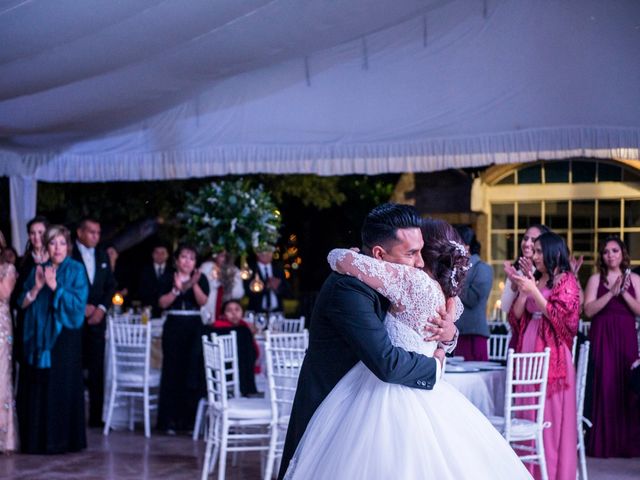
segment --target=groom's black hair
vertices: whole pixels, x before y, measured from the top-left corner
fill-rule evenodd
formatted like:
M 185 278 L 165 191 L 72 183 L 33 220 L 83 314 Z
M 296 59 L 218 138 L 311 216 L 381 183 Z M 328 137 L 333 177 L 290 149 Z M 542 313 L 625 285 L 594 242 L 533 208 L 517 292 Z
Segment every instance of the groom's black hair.
M 397 239 L 396 233 L 398 229 L 413 228 L 420 228 L 422 223 L 421 217 L 413 206 L 393 203 L 386 203 L 378 206 L 369 212 L 363 223 L 361 231 L 362 245 L 364 253 L 370 254 L 372 248 L 377 245 L 387 247 Z

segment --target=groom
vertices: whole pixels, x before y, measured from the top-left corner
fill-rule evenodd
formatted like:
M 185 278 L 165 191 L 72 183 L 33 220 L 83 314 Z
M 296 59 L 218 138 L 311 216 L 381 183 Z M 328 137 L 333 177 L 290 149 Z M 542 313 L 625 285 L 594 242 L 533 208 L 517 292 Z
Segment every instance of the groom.
M 440 347 L 431 358 L 392 346 L 383 322 L 390 302 L 358 279 L 333 272 L 326 280 L 318 296 L 310 322 L 310 343 L 301 369 L 287 433 L 278 480 L 282 479 L 298 444 L 311 418 L 319 405 L 339 381 L 360 360 L 382 381 L 428 390 L 433 388 L 440 373 L 445 352 Z M 424 243 L 420 229 L 421 219 L 412 206 L 387 203 L 374 208 L 365 219 L 361 232 L 363 253 L 388 262 L 424 268 L 421 252 Z M 425 335 L 434 335 L 428 340 L 439 340 L 448 351 L 455 347 L 456 328 L 453 323 L 454 309 L 452 301 L 448 312 L 440 311 L 440 318 L 432 319 L 432 325 L 425 330 Z

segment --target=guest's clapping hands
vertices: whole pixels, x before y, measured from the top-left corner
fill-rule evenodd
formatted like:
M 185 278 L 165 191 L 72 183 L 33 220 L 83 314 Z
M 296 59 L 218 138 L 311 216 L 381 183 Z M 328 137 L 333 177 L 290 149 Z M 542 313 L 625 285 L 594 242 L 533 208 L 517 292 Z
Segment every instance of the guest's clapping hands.
M 35 285 L 38 290 L 41 290 L 45 283 L 44 268 L 40 265 L 39 264 L 36 268 L 35 279 Z
M 189 281 L 184 284 L 184 290 L 187 290 L 197 284 L 201 276 L 201 274 L 200 270 L 196 268 L 193 272 Z
M 610 287 L 610 291 L 613 296 L 617 296 L 621 293 L 623 284 L 623 278 L 620 274 L 616 279 L 612 286 Z
M 44 269 L 44 278 L 45 282 L 50 289 L 54 291 L 57 287 L 56 272 L 56 268 L 52 266 L 46 266 Z
M 178 272 L 175 272 L 173 276 L 173 288 L 177 289 L 178 291 L 182 292 L 183 288 L 183 284 L 181 280 Z
M 570 258 L 570 266 L 573 273 L 573 274 L 577 276 L 580 269 L 582 265 L 584 260 L 584 256 L 582 254 L 581 256 L 577 258 L 573 257 Z
M 191 287 L 193 286 L 200 281 L 200 275 L 202 275 L 199 268 L 196 268 L 191 276 L 191 280 L 189 280 L 189 286 Z
M 446 303 L 446 307 L 444 306 L 439 307 L 437 311 L 438 317 L 430 319 L 424 330 L 427 335 L 425 339 L 427 341 L 433 341 L 448 342 L 454 339 L 457 330 L 455 323 L 455 302 L 453 298 L 449 298 Z
M 513 281 L 521 295 L 529 295 L 533 293 L 537 288 L 536 283 L 529 270 L 529 275 L 522 275 L 515 277 Z
M 530 275 L 533 270 L 533 264 L 531 259 L 524 257 L 520 257 L 519 261 L 518 262 L 520 271 L 524 273 L 526 275 Z
M 513 279 L 515 277 L 519 275 L 519 273 L 517 269 L 512 265 L 510 261 L 504 261 L 503 265 L 505 274 L 510 281 L 511 281 L 511 288 L 513 292 L 517 291 L 517 287 Z
M 631 284 L 631 275 L 629 270 L 627 270 L 624 275 L 621 288 L 621 292 L 620 293 L 622 294 L 627 291 Z
M 518 272 L 516 268 L 514 267 L 510 261 L 504 261 L 503 265 L 504 271 L 507 277 L 508 278 L 512 281 L 513 281 L 513 277 L 517 276 Z

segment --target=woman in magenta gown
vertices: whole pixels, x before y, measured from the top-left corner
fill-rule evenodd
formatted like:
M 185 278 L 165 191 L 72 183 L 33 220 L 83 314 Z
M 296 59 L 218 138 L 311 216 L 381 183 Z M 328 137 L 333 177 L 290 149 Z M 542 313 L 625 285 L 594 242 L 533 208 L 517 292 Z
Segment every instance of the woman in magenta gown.
M 571 269 L 568 251 L 563 239 L 554 233 L 548 232 L 539 236 L 534 243 L 533 261 L 536 271 L 535 275 L 512 275 L 513 281 L 517 286 L 518 294 L 509 313 L 509 321 L 512 328 L 513 340 L 517 353 L 542 352 L 546 347 L 550 347 L 549 372 L 544 414 L 544 421 L 550 423 L 550 427 L 544 430 L 543 439 L 549 480 L 575 480 L 577 470 L 577 426 L 575 376 L 571 353 L 573 339 L 577 333 L 579 319 L 580 289 L 575 276 Z M 531 469 L 536 479 L 541 477 L 538 467 Z
M 585 294 L 585 314 L 593 319 L 590 332 L 591 350 L 594 371 L 592 411 L 586 414 L 593 423 L 587 447 L 588 455 L 598 457 L 623 457 L 640 456 L 640 400 L 630 388 L 631 365 L 638 357 L 638 343 L 634 316 L 640 315 L 640 303 L 635 292 L 640 292 L 640 277 L 629 271 L 629 256 L 625 245 L 617 236 L 605 239 L 599 250 L 599 272 L 590 277 Z

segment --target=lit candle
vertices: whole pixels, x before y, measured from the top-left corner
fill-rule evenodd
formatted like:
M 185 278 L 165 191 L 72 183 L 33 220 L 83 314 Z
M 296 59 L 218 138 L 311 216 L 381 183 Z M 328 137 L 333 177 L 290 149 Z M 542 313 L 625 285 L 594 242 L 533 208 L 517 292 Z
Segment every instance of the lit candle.
M 121 308 L 124 302 L 124 298 L 123 296 L 120 292 L 116 292 L 112 298 L 112 303 L 114 307 L 114 311 L 117 313 L 121 313 Z

